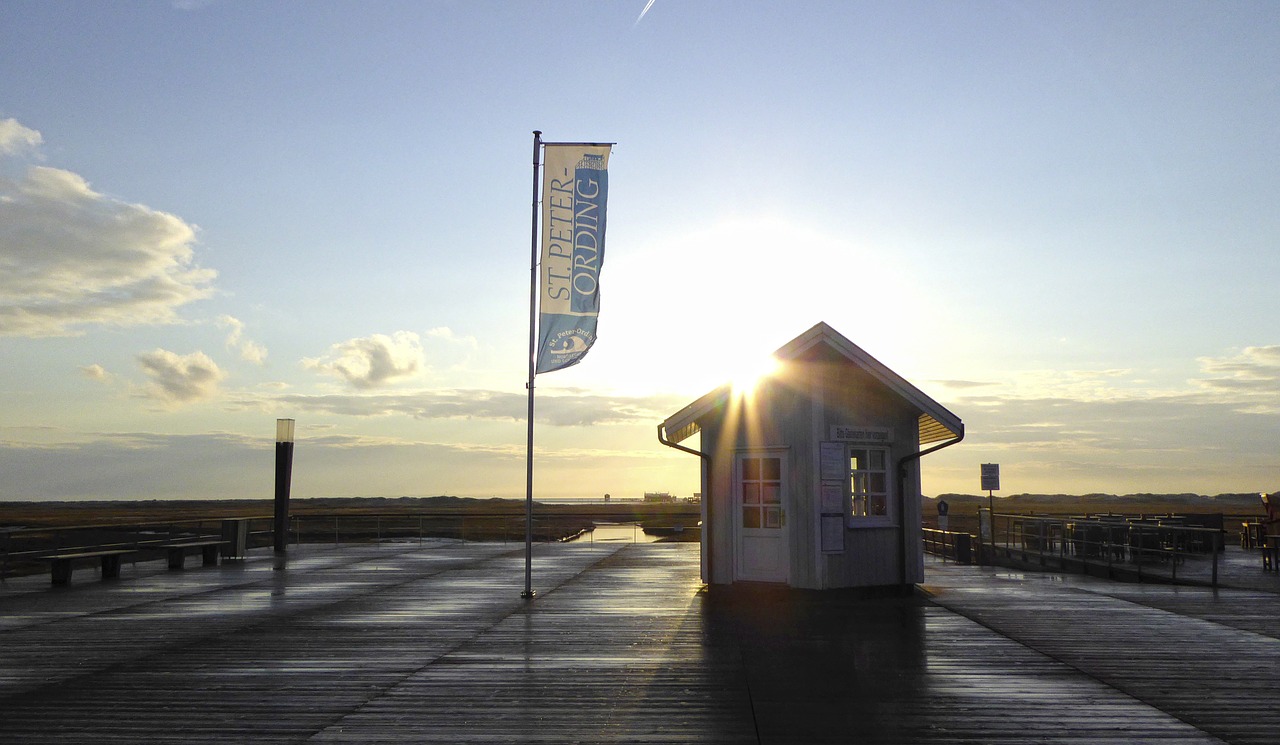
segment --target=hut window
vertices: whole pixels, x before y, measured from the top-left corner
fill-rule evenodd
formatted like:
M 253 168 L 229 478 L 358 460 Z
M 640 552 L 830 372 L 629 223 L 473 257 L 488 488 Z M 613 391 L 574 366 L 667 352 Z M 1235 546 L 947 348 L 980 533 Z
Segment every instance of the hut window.
M 888 450 L 882 448 L 851 446 L 849 450 L 850 474 L 850 521 L 890 517 L 890 503 L 888 491 Z
M 777 457 L 747 457 L 742 459 L 742 527 L 756 529 L 780 529 L 782 525 L 781 482 L 781 459 Z

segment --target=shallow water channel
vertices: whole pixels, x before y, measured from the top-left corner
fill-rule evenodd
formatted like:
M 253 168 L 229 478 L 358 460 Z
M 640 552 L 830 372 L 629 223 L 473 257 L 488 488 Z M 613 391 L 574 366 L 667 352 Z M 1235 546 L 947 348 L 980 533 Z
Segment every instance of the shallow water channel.
M 625 542 L 646 543 L 659 541 L 658 537 L 650 536 L 645 533 L 638 523 L 631 522 L 621 523 L 595 522 L 595 530 L 583 534 L 573 540 L 579 542 Z

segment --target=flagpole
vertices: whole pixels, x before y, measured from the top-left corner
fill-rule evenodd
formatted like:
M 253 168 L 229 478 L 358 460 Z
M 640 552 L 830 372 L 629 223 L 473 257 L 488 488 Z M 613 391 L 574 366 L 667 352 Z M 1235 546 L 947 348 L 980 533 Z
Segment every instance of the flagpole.
M 532 588 L 532 544 L 533 530 L 532 521 L 533 487 L 534 407 L 534 383 L 536 372 L 536 332 L 538 289 L 538 217 L 539 171 L 541 148 L 541 131 L 534 130 L 533 165 L 531 252 L 531 263 L 528 378 L 527 383 L 528 406 L 527 425 L 527 452 L 525 557 L 525 586 L 521 598 L 532 599 L 536 594 Z

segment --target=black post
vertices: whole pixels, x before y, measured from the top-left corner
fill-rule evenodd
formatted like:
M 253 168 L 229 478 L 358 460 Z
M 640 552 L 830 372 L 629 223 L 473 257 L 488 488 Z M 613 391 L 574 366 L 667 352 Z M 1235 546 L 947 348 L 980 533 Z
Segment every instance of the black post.
M 274 538 L 274 553 L 283 554 L 287 552 L 289 512 L 288 505 L 290 494 L 294 431 L 294 419 L 278 419 L 277 423 L 274 516 L 273 534 Z

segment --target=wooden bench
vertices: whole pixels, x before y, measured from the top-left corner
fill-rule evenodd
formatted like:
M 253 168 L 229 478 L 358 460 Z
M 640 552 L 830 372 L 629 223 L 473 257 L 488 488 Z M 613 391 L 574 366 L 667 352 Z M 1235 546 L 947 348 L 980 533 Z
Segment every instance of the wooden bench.
M 51 577 L 53 585 L 65 585 L 69 583 L 72 575 L 72 565 L 75 560 L 95 558 L 100 559 L 102 579 L 110 579 L 119 577 L 122 556 L 133 553 L 130 549 L 112 549 L 58 554 L 42 557 L 51 563 Z
M 170 570 L 180 570 L 184 568 L 186 554 L 188 549 L 200 548 L 204 566 L 214 566 L 218 565 L 219 550 L 225 541 L 218 539 L 195 539 L 164 544 L 160 547 L 166 550 L 168 557 L 168 566 Z
M 1280 535 L 1267 535 L 1261 547 L 1263 559 L 1263 567 L 1264 571 L 1280 571 Z

